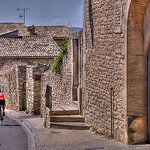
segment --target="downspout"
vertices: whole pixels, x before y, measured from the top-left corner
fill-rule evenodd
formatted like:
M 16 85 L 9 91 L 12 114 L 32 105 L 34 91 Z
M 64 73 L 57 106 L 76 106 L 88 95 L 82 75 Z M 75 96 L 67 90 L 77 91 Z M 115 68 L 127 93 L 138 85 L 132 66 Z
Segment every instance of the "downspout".
M 113 88 L 111 88 L 111 138 L 113 138 L 113 99 L 114 95 L 113 97 L 114 93 Z
M 42 119 L 44 117 L 42 113 L 43 113 L 43 109 L 42 111 L 43 105 L 43 96 L 42 98 L 43 94 L 42 96 L 43 86 L 43 72 L 41 75 L 41 102 L 40 115 Z

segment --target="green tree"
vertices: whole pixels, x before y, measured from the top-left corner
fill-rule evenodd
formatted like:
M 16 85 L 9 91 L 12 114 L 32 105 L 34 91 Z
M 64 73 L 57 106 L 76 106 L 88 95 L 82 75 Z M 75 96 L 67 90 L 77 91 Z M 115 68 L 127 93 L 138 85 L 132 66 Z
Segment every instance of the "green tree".
M 58 56 L 54 58 L 54 60 L 50 63 L 52 63 L 49 69 L 53 72 L 51 73 L 54 73 L 56 75 L 60 74 L 62 61 L 63 61 L 63 58 L 67 50 L 68 40 L 68 38 L 64 38 L 62 43 L 60 43 L 56 41 L 57 45 L 58 43 L 60 53 L 59 54 Z

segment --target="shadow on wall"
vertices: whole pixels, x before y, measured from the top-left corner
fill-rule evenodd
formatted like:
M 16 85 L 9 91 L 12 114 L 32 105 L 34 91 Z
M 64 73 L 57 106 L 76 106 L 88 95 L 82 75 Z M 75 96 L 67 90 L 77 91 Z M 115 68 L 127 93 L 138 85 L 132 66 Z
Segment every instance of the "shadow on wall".
M 92 0 L 89 0 L 89 17 L 90 25 L 91 33 L 92 47 L 94 46 L 94 37 L 93 24 L 93 18 L 92 5 Z

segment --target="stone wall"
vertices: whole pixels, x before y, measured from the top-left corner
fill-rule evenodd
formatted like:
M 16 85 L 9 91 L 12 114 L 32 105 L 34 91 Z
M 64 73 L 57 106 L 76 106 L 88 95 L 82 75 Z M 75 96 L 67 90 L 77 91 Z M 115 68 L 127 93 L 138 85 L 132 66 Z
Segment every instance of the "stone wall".
M 147 58 L 145 58 L 143 48 L 144 39 L 143 39 L 144 19 L 144 15 L 146 7 L 146 3 L 142 4 L 144 5 L 139 5 L 139 8 L 137 8 L 137 6 L 132 0 L 129 11 L 128 24 L 128 49 L 127 53 L 128 57 L 127 66 L 128 64 L 128 71 L 127 69 L 128 77 L 127 75 L 128 81 L 127 101 L 128 103 L 128 115 L 131 116 L 139 116 L 146 115 L 147 113 L 147 81 L 146 77 L 147 63 Z M 138 22 L 138 24 L 135 23 Z M 135 14 L 136 11 L 136 16 Z
M 26 69 L 27 69 L 26 72 L 26 90 L 27 104 L 27 113 L 33 113 L 33 109 L 34 95 L 34 84 L 33 71 L 33 67 L 35 66 L 27 66 Z
M 46 59 L 38 58 L 14 58 L 10 59 L 2 59 L 0 60 L 1 64 L 1 69 L 0 67 L 1 73 L 1 88 L 5 95 L 6 95 L 7 107 L 9 109 L 15 110 L 17 111 L 22 110 L 26 110 L 27 108 L 27 112 L 31 113 L 40 114 L 41 98 L 39 94 L 40 92 L 41 94 L 41 82 L 35 81 L 35 75 L 40 75 L 47 70 L 49 64 L 50 58 L 44 58 Z M 15 97 L 13 99 L 16 104 L 12 103 L 12 101 L 11 97 Z M 15 71 L 12 70 L 15 69 Z M 5 83 L 2 82 L 6 81 L 5 82 Z M 27 70 L 26 68 L 27 65 Z
M 27 66 L 26 81 L 26 91 L 27 107 L 27 113 L 29 113 L 40 114 L 41 112 L 41 75 L 44 71 L 47 68 L 44 66 Z
M 18 30 L 19 31 L 18 34 L 20 36 L 29 36 L 30 34 L 27 30 L 27 28 L 25 24 L 21 23 L 0 23 L 0 33 L 5 33 L 11 31 Z
M 63 61 L 60 75 L 53 75 L 50 70 L 49 70 L 42 74 L 42 104 L 41 113 L 44 118 L 45 112 L 45 98 L 46 88 L 47 84 L 51 86 L 52 86 L 52 103 L 53 107 L 56 106 L 68 106 L 72 105 L 71 94 L 71 82 L 72 68 L 71 64 L 72 56 L 71 57 L 72 48 L 71 41 L 69 41 L 67 51 L 63 59 Z
M 100 132 L 106 135 L 112 135 L 117 139 L 131 144 L 147 142 L 148 135 L 147 130 L 147 112 L 147 72 L 149 40 L 150 37 L 149 16 L 150 5 L 148 0 L 139 1 L 129 0 L 128 1 L 122 0 L 112 1 L 88 0 L 84 0 L 84 30 L 83 34 L 84 42 L 84 52 L 83 61 L 84 65 L 83 78 L 83 101 L 84 113 L 86 117 L 86 121 Z M 111 105 L 111 100 L 112 102 L 112 108 Z
M 34 79 L 34 109 L 33 107 L 34 111 L 35 114 L 40 114 L 41 112 L 41 78 L 42 72 L 43 74 L 46 68 L 45 66 L 41 66 L 39 67 L 35 67 L 33 71 Z
M 68 27 L 64 26 L 34 26 L 34 31 L 37 35 L 49 35 L 53 37 L 57 37 L 55 38 L 62 37 L 60 38 L 65 37 L 69 37 L 71 33 L 71 31 Z M 33 27 L 28 27 L 28 31 L 30 31 Z
M 13 110 L 18 111 L 20 110 L 19 105 L 19 99 L 18 95 L 19 97 L 18 93 L 19 95 L 18 91 L 19 93 L 18 80 L 18 71 L 17 67 L 12 67 L 11 69 L 2 76 L 2 83 L 3 87 L 2 90 L 3 88 L 2 93 L 3 91 L 4 95 L 6 102 L 6 108 L 9 109 Z
M 143 143 L 148 141 L 148 136 L 147 132 L 149 129 L 147 120 L 148 108 L 148 81 L 147 83 L 148 75 L 148 54 L 150 31 L 149 25 L 150 19 L 149 21 L 149 16 L 150 4 L 148 0 L 141 1 L 139 0 L 136 2 L 132 0 L 130 4 L 128 15 L 127 34 L 128 35 L 127 40 L 127 73 L 127 109 L 128 131 L 128 142 L 134 144 L 139 143 Z
M 87 123 L 97 129 L 97 131 L 108 136 L 112 136 L 120 141 L 124 141 L 125 137 L 126 98 L 126 82 L 125 84 L 126 66 L 125 35 L 126 30 L 123 23 L 124 19 L 124 7 L 120 0 L 116 1 L 85 0 L 84 11 L 84 47 L 83 51 L 84 55 L 83 61 L 84 65 L 83 80 L 83 108 Z
M 6 108 L 9 109 L 17 111 L 25 109 L 25 91 L 24 84 L 26 81 L 26 68 L 25 66 L 21 66 L 13 65 L 9 69 L 2 74 L 4 75 L 1 75 L 1 89 L 4 94 L 6 101 Z
M 26 110 L 26 66 L 18 66 L 18 84 L 17 82 L 19 89 L 18 88 L 19 92 L 18 90 L 19 94 L 18 92 L 19 98 L 19 110 Z
M 72 77 L 71 81 L 72 87 L 72 101 L 75 102 L 76 106 L 78 107 L 79 111 L 82 111 L 82 89 L 83 73 L 83 32 L 81 31 L 73 31 L 71 35 L 72 45 L 73 49 L 72 47 L 72 61 L 71 59 L 72 67 Z
M 53 57 L 51 58 L 1 58 L 0 61 L 0 68 L 1 72 L 3 72 L 7 70 L 7 66 L 11 65 L 9 64 L 13 65 L 17 64 L 21 65 L 19 64 L 30 65 L 36 65 L 34 66 L 43 65 L 48 66 L 50 62 L 50 60 L 54 59 L 53 58 Z

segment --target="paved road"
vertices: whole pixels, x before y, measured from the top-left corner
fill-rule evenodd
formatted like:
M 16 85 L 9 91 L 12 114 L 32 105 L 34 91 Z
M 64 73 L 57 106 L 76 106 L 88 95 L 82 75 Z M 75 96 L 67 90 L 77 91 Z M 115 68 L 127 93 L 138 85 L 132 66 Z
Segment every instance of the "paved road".
M 28 148 L 27 135 L 21 126 L 15 121 L 5 116 L 3 122 L 1 127 L 0 125 L 0 136 L 3 136 L 1 137 L 3 138 L 0 137 L 0 150 L 27 150 Z
M 36 144 L 40 144 L 41 147 L 40 150 L 150 150 L 150 144 L 129 145 L 126 145 L 114 139 L 109 139 L 105 137 L 95 133 L 89 130 L 73 130 L 53 129 L 49 129 L 44 127 L 43 125 L 44 119 L 39 117 L 41 116 L 25 114 L 23 111 L 17 112 L 11 111 L 7 111 L 7 114 L 10 115 L 14 116 L 29 123 L 33 127 L 37 134 L 36 139 Z

